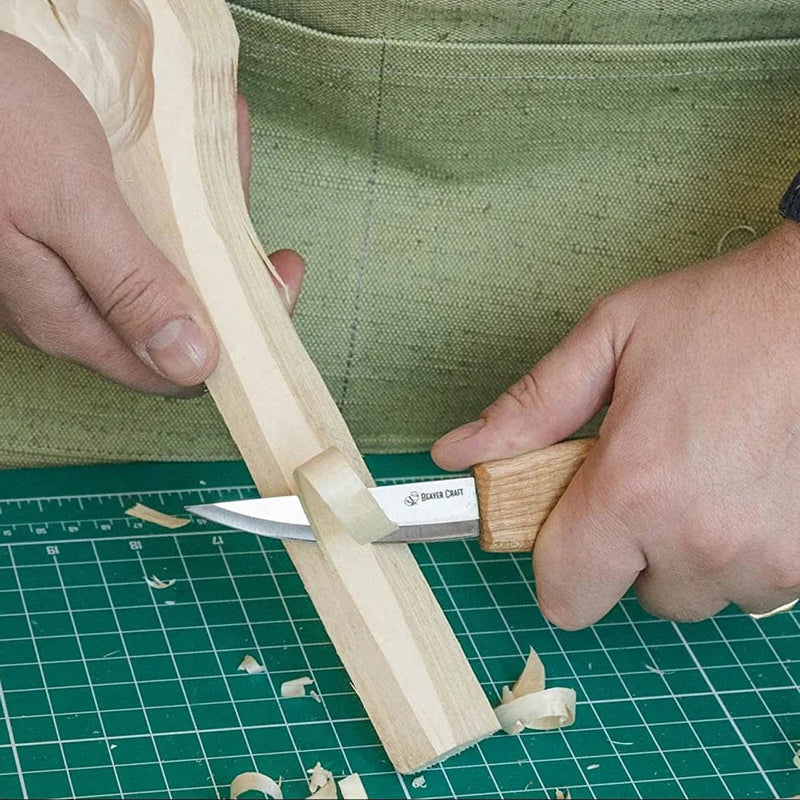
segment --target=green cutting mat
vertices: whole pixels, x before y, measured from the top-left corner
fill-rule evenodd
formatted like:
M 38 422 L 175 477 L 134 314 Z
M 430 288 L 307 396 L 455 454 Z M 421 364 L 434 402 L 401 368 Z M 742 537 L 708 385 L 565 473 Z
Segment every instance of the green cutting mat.
M 239 463 L 74 468 L 0 473 L 0 769 L 0 797 L 225 797 L 232 776 L 254 768 L 282 779 L 286 797 L 306 797 L 305 770 L 319 760 L 336 774 L 358 771 L 372 797 L 553 797 L 556 787 L 569 788 L 573 797 L 787 797 L 800 792 L 800 773 L 790 762 L 800 735 L 800 616 L 788 613 L 758 623 L 732 610 L 701 624 L 680 626 L 647 617 L 630 597 L 591 630 L 568 634 L 552 628 L 536 610 L 527 557 L 488 555 L 463 542 L 416 547 L 414 551 L 490 698 L 518 676 L 530 645 L 540 651 L 552 684 L 575 687 L 579 700 L 577 723 L 568 730 L 509 737 L 501 733 L 426 773 L 424 789 L 393 772 L 281 545 L 198 522 L 172 532 L 122 515 L 136 501 L 176 513 L 186 504 L 253 495 L 247 474 Z M 432 475 L 435 470 L 425 457 L 372 458 L 371 467 L 378 480 Z M 322 699 L 277 699 L 281 681 L 310 675 Z M 268 666 L 269 675 L 248 676 L 236 668 L 248 652 Z M 170 590 L 150 590 L 143 575 L 178 579 Z

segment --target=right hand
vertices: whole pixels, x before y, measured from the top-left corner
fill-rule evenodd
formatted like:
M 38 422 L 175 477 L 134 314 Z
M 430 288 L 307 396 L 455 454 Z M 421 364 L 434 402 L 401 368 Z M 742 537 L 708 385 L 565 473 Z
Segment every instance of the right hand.
M 150 241 L 128 207 L 116 183 L 109 144 L 95 112 L 69 78 L 36 48 L 16 37 L 0 31 L 0 328 L 32 347 L 78 363 L 117 382 L 140 391 L 177 396 L 189 394 L 211 374 L 220 355 L 216 335 L 203 306 L 181 274 Z M 296 253 L 281 250 L 270 258 L 289 289 L 291 311 L 299 293 L 304 264 Z M 240 166 L 246 192 L 250 168 L 250 139 L 246 105 L 239 100 Z

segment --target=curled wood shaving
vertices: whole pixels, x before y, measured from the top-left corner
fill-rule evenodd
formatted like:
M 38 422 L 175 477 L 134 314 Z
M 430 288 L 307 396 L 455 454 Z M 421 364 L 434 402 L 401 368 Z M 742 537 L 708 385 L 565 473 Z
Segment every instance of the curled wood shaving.
M 426 788 L 426 778 L 423 776 L 418 776 L 412 780 L 411 785 L 414 788 Z
M 154 575 L 149 578 L 145 575 L 144 580 L 150 588 L 157 590 L 161 590 L 169 588 L 176 583 L 176 579 L 170 579 L 166 581 L 163 580 Z
M 126 515 L 170 529 L 175 529 L 183 527 L 189 523 L 191 519 L 170 515 L 151 508 L 140 503 L 137 503 L 133 506 L 125 510 Z
M 793 765 L 798 769 L 800 769 L 800 750 L 799 750 L 794 754 L 793 761 Z
M 317 762 L 312 768 L 307 770 L 309 776 L 309 791 L 313 794 L 321 788 L 333 782 L 333 773 L 321 766 L 321 762 Z
M 237 669 L 240 671 L 245 671 L 249 674 L 264 674 L 268 670 L 250 655 L 246 655 L 242 660 Z
M 545 668 L 535 650 L 531 648 L 524 670 L 513 689 L 503 687 L 500 705 L 494 710 L 505 733 L 516 735 L 526 728 L 541 730 L 549 730 L 568 726 L 574 723 L 575 716 L 576 696 L 574 690 L 560 687 L 545 689 Z
M 506 733 L 517 734 L 526 728 L 538 730 L 549 730 L 573 725 L 575 718 L 576 695 L 573 689 L 554 687 L 518 697 L 508 703 L 498 706 L 495 711 L 501 726 Z
M 546 677 L 545 668 L 540 658 L 534 649 L 531 647 L 525 668 L 511 691 L 514 698 L 527 694 L 540 691 L 545 688 L 545 679 Z
M 254 791 L 260 792 L 272 800 L 283 800 L 283 794 L 280 786 L 280 782 L 276 782 L 270 777 L 261 773 L 255 772 L 245 772 L 236 776 L 232 782 L 230 788 L 230 800 L 236 800 L 241 795 L 247 792 Z
M 343 800 L 369 800 L 368 796 L 358 773 L 353 773 L 341 779 L 338 783 L 339 789 Z
M 310 677 L 305 676 L 286 681 L 281 684 L 280 693 L 282 698 L 295 698 L 302 697 L 306 695 L 305 687 L 313 683 L 313 681 Z
M 776 608 L 771 611 L 759 614 L 748 614 L 752 619 L 757 620 L 768 618 L 781 613 L 790 611 L 800 602 L 800 598 L 798 598 L 777 608 Z

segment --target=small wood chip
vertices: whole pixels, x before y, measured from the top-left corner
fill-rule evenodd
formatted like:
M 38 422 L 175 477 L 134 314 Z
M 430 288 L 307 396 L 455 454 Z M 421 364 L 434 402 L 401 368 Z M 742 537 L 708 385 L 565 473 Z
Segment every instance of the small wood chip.
M 237 669 L 240 671 L 244 671 L 251 675 L 258 674 L 265 674 L 267 669 L 250 655 L 246 655 L 242 660 Z
M 795 768 L 800 769 L 800 748 L 795 754 L 793 758 L 793 764 Z
M 768 618 L 784 612 L 791 611 L 800 601 L 800 597 L 790 602 L 780 606 L 768 612 L 759 614 L 748 614 L 752 619 L 757 620 Z
M 321 766 L 321 762 L 317 762 L 312 768 L 307 770 L 309 776 L 309 790 L 312 794 L 328 784 L 333 782 L 333 773 Z
M 137 503 L 133 506 L 125 510 L 126 515 L 170 529 L 177 529 L 189 524 L 190 519 L 167 514 L 151 508 L 140 503 Z
M 281 698 L 297 698 L 306 696 L 306 686 L 314 683 L 310 677 L 305 676 L 286 681 L 281 684 L 280 691 Z
M 320 788 L 308 796 L 307 800 L 336 800 L 337 796 L 337 792 L 335 782 L 331 781 Z
M 555 791 L 555 800 L 571 800 L 571 796 L 568 788 L 565 790 L 557 789 Z
M 343 800 L 369 800 L 368 796 L 358 773 L 353 773 L 341 779 L 338 783 L 339 789 Z
M 150 588 L 157 590 L 161 590 L 169 588 L 176 583 L 176 579 L 170 579 L 166 581 L 163 580 L 154 575 L 149 578 L 145 575 L 144 580 Z
M 310 690 L 309 692 L 309 696 L 314 699 L 317 703 L 322 703 L 322 699 L 320 695 L 314 690 Z
M 241 795 L 247 792 L 254 791 L 260 792 L 271 800 L 283 800 L 283 794 L 280 786 L 280 782 L 276 782 L 269 776 L 256 772 L 245 772 L 235 777 L 231 784 L 230 791 L 230 800 L 236 800 Z
M 593 763 L 588 765 L 587 764 L 586 770 L 589 771 L 597 769 L 600 767 L 600 763 Z
M 544 665 L 535 650 L 531 647 L 525 668 L 517 681 L 511 690 L 515 698 L 527 694 L 540 691 L 545 688 L 546 673 Z
M 426 778 L 423 776 L 418 776 L 412 780 L 411 785 L 414 788 L 426 788 Z

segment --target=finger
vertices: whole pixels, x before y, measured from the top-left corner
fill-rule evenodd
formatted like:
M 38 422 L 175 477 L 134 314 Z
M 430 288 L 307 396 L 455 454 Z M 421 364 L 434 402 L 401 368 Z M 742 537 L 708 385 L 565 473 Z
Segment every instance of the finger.
M 602 467 L 600 456 L 590 453 L 538 534 L 533 552 L 533 559 L 537 598 L 542 613 L 554 624 L 567 630 L 576 630 L 590 625 L 603 617 L 621 598 L 647 565 L 645 555 L 624 523 L 601 494 L 597 474 Z
M 704 575 L 685 568 L 685 563 L 674 557 L 665 564 L 665 559 L 652 557 L 652 565 L 645 569 L 635 582 L 635 592 L 640 605 L 648 612 L 661 618 L 683 622 L 692 622 L 707 619 L 729 605 L 717 583 L 706 580 Z M 674 539 L 666 534 L 659 538 Z
M 237 95 L 238 151 L 241 180 L 247 203 L 249 207 L 252 160 L 252 139 L 248 105 L 243 95 Z
M 290 314 L 293 312 L 299 298 L 305 270 L 305 265 L 301 256 L 293 250 L 280 250 L 268 256 L 270 261 L 283 282 L 288 293 L 288 298 L 281 293 L 286 303 Z
M 163 378 L 140 361 L 104 320 L 64 262 L 45 246 L 17 233 L 13 237 L 5 238 L 0 253 L 0 266 L 5 278 L 0 287 L 0 327 L 28 345 L 54 356 L 70 360 L 132 389 L 146 393 L 180 397 L 196 396 L 198 388 L 179 387 Z
M 149 240 L 126 204 L 112 176 L 99 171 L 83 175 L 80 182 L 60 191 L 57 203 L 60 213 L 49 215 L 42 225 L 42 236 L 34 236 L 63 258 L 111 328 L 146 365 L 177 385 L 190 386 L 202 383 L 215 367 L 218 357 L 217 339 L 203 306 L 178 271 Z
M 436 464 L 445 469 L 462 469 L 482 461 L 511 457 L 560 441 L 590 419 L 609 399 L 613 390 L 617 358 L 634 323 L 633 306 L 621 303 L 600 302 L 588 313 L 562 342 L 539 361 L 531 371 L 482 412 L 481 418 L 451 432 L 436 442 L 431 451 Z

